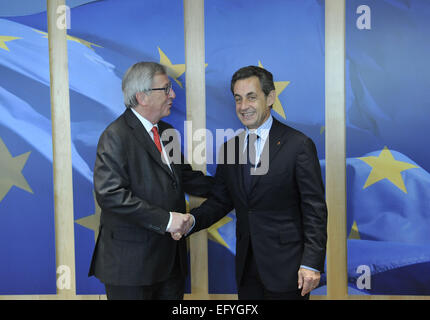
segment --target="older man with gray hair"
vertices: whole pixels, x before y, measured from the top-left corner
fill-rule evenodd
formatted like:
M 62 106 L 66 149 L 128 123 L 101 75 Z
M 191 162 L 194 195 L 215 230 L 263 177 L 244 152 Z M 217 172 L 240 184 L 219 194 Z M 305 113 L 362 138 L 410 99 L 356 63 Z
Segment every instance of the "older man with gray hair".
M 138 62 L 127 70 L 122 82 L 122 87 L 126 109 L 124 113 L 107 127 L 99 139 L 94 171 L 94 183 L 96 198 L 101 209 L 100 230 L 90 267 L 89 276 L 93 275 L 105 284 L 108 299 L 162 299 L 167 300 L 183 298 L 187 269 L 186 241 L 182 240 L 177 242 L 172 239 L 170 233 L 184 234 L 193 222 L 189 214 L 180 214 L 186 211 L 184 192 L 197 196 L 208 197 L 213 183 L 212 178 L 204 176 L 201 172 L 192 170 L 191 166 L 186 164 L 181 153 L 181 163 L 172 163 L 159 136 L 166 130 L 172 131 L 173 127 L 160 119 L 169 115 L 172 104 L 176 96 L 163 65 L 151 62 Z M 179 145 L 174 148 L 180 149 Z

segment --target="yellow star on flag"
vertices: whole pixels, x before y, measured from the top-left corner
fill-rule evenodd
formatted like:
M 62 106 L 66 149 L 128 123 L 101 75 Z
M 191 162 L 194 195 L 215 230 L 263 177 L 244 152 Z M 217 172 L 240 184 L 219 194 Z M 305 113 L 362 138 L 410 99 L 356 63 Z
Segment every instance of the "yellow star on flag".
M 166 54 L 162 51 L 160 47 L 157 47 L 159 52 L 160 59 L 159 63 L 164 66 L 166 67 L 168 75 L 169 76 L 174 79 L 175 82 L 182 88 L 183 88 L 182 82 L 177 79 L 186 72 L 186 65 L 184 64 L 173 64 Z M 206 62 L 205 67 L 209 66 Z
M 395 160 L 392 154 L 388 148 L 385 146 L 378 157 L 373 156 L 357 158 L 368 164 L 372 169 L 363 188 L 364 189 L 372 185 L 381 180 L 387 179 L 405 193 L 407 192 L 401 173 L 406 170 L 419 167 L 412 164 L 405 162 Z
M 6 51 L 10 51 L 7 45 L 6 46 L 6 42 L 15 40 L 20 39 L 22 39 L 18 37 L 6 36 L 4 36 L 0 35 L 0 48 L 6 50 Z
M 232 221 L 232 218 L 226 216 L 208 228 L 208 237 L 212 240 L 216 242 L 229 249 L 228 245 L 219 233 L 218 229 L 225 225 L 226 224 Z
M 284 109 L 279 99 L 279 96 L 283 91 L 290 83 L 290 81 L 274 81 L 275 88 L 276 94 L 276 98 L 275 102 L 273 106 L 273 110 L 279 114 L 282 118 L 286 119 L 286 117 Z M 259 60 L 258 65 L 259 67 L 264 68 Z
M 30 154 L 30 151 L 13 158 L 8 149 L 0 137 L 0 203 L 12 187 L 15 186 L 29 192 L 33 194 L 33 192 L 22 173 L 22 170 L 26 163 Z
M 95 241 L 96 243 L 99 232 L 100 219 L 101 213 L 101 209 L 98 204 L 95 198 L 95 194 L 93 190 L 93 195 L 95 206 L 95 213 L 92 214 L 83 218 L 76 220 L 75 222 L 80 225 L 86 228 L 94 231 Z
M 67 40 L 73 41 L 84 45 L 85 46 L 93 50 L 94 50 L 92 46 L 101 47 L 103 46 L 101 46 L 85 40 L 73 36 L 67 35 L 66 36 Z M 33 30 L 44 35 L 44 38 L 48 38 L 48 33 L 38 30 L 34 29 Z
M 92 46 L 101 47 L 103 46 L 101 46 L 96 44 L 79 38 L 72 36 L 67 35 L 67 40 L 68 40 L 83 44 L 85 46 L 93 50 L 94 50 Z
M 172 64 L 172 63 L 165 53 L 159 48 L 161 47 L 157 47 L 159 52 L 160 58 L 160 62 L 158 62 L 167 68 L 167 70 L 168 76 L 172 77 L 177 84 L 182 88 L 183 88 L 182 84 L 178 79 L 185 71 L 185 64 Z
M 359 240 L 361 239 L 360 234 L 358 230 L 357 222 L 355 220 L 354 222 L 351 229 L 348 239 L 354 239 Z

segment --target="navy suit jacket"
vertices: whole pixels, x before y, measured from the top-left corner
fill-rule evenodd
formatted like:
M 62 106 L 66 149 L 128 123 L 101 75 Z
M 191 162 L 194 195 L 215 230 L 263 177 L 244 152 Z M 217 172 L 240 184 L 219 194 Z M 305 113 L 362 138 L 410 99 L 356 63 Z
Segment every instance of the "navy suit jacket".
M 268 290 L 282 292 L 297 290 L 299 265 L 305 265 L 323 272 L 326 251 L 327 229 L 327 212 L 320 166 L 315 146 L 311 139 L 300 132 L 273 119 L 273 123 L 261 157 L 266 174 L 253 175 L 249 193 L 247 193 L 243 183 L 242 160 L 244 133 L 233 138 L 225 143 L 222 147 L 215 177 L 215 184 L 210 197 L 199 207 L 190 211 L 195 216 L 195 226 L 192 233 L 208 227 L 235 208 L 237 217 L 236 236 L 236 279 L 238 286 L 242 277 L 248 246 L 252 245 L 255 259 L 261 279 Z

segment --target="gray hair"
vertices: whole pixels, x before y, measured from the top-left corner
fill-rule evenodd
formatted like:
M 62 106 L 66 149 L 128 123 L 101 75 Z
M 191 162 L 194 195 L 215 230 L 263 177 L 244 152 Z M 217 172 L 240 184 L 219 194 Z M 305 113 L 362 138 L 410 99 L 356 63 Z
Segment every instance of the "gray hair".
M 139 92 L 150 92 L 152 85 L 153 77 L 157 74 L 168 74 L 164 66 L 154 62 L 139 62 L 130 67 L 126 72 L 123 78 L 122 83 L 122 88 L 124 99 L 124 103 L 127 108 L 138 106 L 138 102 L 135 95 Z

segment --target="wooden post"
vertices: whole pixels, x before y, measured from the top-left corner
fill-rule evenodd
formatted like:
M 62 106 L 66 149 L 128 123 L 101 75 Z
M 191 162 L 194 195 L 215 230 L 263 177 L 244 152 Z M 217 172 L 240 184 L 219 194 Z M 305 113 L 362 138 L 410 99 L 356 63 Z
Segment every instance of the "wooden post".
M 325 0 L 325 88 L 326 92 L 325 115 L 326 128 L 325 132 L 326 156 L 326 196 L 328 208 L 328 234 L 327 257 L 327 299 L 347 299 L 347 284 L 346 209 L 346 136 L 345 113 L 345 0 Z
M 206 174 L 206 147 L 204 156 L 197 155 L 193 155 L 193 151 L 197 145 L 206 144 L 206 137 L 198 141 L 193 141 L 192 137 L 197 130 L 206 128 L 206 106 L 205 83 L 205 53 L 204 30 L 204 0 L 184 0 L 184 25 L 186 76 L 186 93 L 187 121 L 190 121 L 193 130 L 187 130 L 188 159 L 191 163 L 194 169 L 203 171 Z M 191 269 L 191 299 L 209 299 L 208 290 L 208 260 L 207 243 L 208 239 L 206 230 L 203 230 L 191 236 L 190 243 Z M 190 209 L 197 206 L 203 201 L 195 197 L 190 197 Z
M 65 13 L 61 6 L 65 6 L 65 0 L 47 0 L 48 35 L 49 43 L 51 101 L 52 135 L 53 152 L 55 227 L 56 255 L 56 266 L 59 273 L 58 277 L 64 277 L 65 282 L 57 281 L 57 299 L 76 299 L 75 276 L 75 265 L 73 199 L 72 165 L 71 154 L 70 105 L 69 98 L 68 63 L 67 49 L 66 28 L 63 24 L 65 20 L 60 15 Z

